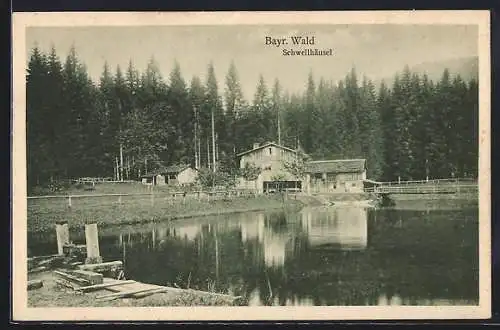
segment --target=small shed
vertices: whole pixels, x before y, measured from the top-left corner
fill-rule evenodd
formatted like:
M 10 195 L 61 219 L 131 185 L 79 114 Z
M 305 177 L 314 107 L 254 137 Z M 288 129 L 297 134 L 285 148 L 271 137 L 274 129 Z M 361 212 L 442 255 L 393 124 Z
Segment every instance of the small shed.
M 147 174 L 142 175 L 141 177 L 141 181 L 143 184 L 150 185 L 165 185 L 165 176 L 161 170 L 157 170 L 159 171 L 154 171 Z
M 186 164 L 181 164 L 179 165 L 173 165 L 166 168 L 164 173 L 165 175 L 165 179 L 167 184 L 181 185 L 187 185 L 195 183 L 198 175 L 198 170 Z
M 162 167 L 158 170 L 152 172 L 148 174 L 141 176 L 142 182 L 143 184 L 158 185 L 164 185 L 168 184 L 173 185 L 186 185 L 194 183 L 197 179 L 198 171 L 189 165 L 185 164 L 179 165 L 173 165 L 166 167 Z

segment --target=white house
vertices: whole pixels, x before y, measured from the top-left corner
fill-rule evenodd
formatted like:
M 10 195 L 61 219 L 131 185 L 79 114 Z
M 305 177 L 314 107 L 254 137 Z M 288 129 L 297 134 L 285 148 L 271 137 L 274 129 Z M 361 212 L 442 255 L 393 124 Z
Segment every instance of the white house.
M 266 192 L 277 189 L 278 182 L 282 188 L 301 188 L 302 184 L 301 180 L 297 178 L 284 167 L 284 162 L 293 161 L 297 156 L 297 151 L 293 149 L 280 145 L 274 142 L 268 142 L 260 145 L 255 143 L 252 149 L 236 154 L 239 159 L 240 168 L 244 169 L 247 164 L 260 168 L 261 172 L 256 180 L 248 181 L 242 178 L 240 180 L 239 187 L 244 188 L 255 189 L 259 192 Z

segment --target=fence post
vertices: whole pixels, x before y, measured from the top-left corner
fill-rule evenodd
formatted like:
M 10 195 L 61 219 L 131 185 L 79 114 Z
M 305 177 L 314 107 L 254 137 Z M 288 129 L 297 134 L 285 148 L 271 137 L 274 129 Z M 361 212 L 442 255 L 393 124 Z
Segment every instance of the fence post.
M 72 200 L 71 195 L 68 195 L 68 207 L 71 208 L 72 206 Z
M 59 256 L 64 254 L 63 247 L 64 245 L 69 244 L 69 229 L 67 221 L 62 221 L 57 223 L 56 224 L 56 228 L 57 246 Z
M 123 196 L 119 195 L 118 200 L 118 204 L 121 205 L 122 203 L 122 197 Z
M 102 258 L 100 255 L 99 247 L 98 232 L 97 223 L 93 223 L 87 224 L 85 226 L 86 248 L 87 252 L 87 257 L 85 261 L 86 264 L 102 263 Z

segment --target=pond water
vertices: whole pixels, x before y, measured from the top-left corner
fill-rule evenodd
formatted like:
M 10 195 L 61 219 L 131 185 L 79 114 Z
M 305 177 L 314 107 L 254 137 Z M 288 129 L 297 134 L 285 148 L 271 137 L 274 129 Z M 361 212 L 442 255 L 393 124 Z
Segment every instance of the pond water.
M 123 260 L 127 278 L 149 283 L 229 293 L 245 297 L 249 305 L 325 305 L 336 306 L 357 305 L 477 305 L 479 297 L 478 230 L 478 207 L 444 210 L 405 210 L 344 207 L 304 208 L 295 213 L 273 212 L 256 212 L 178 221 L 170 224 L 159 224 L 100 229 L 100 250 L 105 261 Z M 39 254 L 56 253 L 55 236 L 29 236 L 29 252 Z M 70 233 L 75 243 L 84 243 L 84 233 Z

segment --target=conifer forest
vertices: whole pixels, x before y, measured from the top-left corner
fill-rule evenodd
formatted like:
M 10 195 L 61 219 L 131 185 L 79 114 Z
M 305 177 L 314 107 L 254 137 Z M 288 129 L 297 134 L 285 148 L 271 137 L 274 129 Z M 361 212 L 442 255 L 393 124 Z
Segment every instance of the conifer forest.
M 124 179 L 133 180 L 163 164 L 168 165 L 188 163 L 201 168 L 212 166 L 214 144 L 217 171 L 233 175 L 238 166 L 236 155 L 251 148 L 254 142 L 274 141 L 290 148 L 300 148 L 314 159 L 367 158 L 367 177 L 376 180 L 418 180 L 427 178 L 476 177 L 478 161 L 478 83 L 475 77 L 467 81 L 445 68 L 439 80 L 433 81 L 424 74 L 411 71 L 407 66 L 402 68 L 390 83 L 373 81 L 368 77 L 359 75 L 354 67 L 341 81 L 331 81 L 329 77 L 305 76 L 303 93 L 292 94 L 282 88 L 279 80 L 267 81 L 261 75 L 256 84 L 253 99 L 245 100 L 238 75 L 237 63 L 231 63 L 225 77 L 216 77 L 213 63 L 208 63 L 205 76 L 184 80 L 181 67 L 175 62 L 169 76 L 163 76 L 153 58 L 142 73 L 137 67 L 146 64 L 130 61 L 128 67 L 111 67 L 105 63 L 99 81 L 92 80 L 74 48 L 62 57 L 53 49 L 46 53 L 36 47 L 31 50 L 27 73 L 27 156 L 29 188 L 60 180 L 82 177 L 117 177 L 117 165 L 122 162 Z

